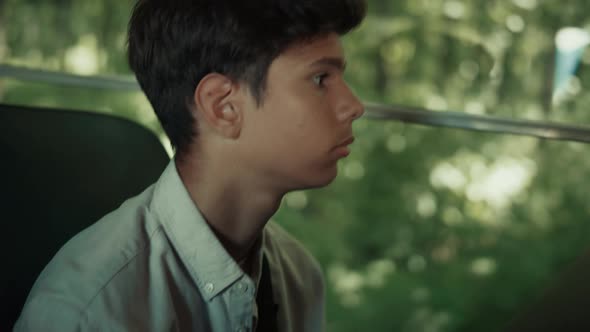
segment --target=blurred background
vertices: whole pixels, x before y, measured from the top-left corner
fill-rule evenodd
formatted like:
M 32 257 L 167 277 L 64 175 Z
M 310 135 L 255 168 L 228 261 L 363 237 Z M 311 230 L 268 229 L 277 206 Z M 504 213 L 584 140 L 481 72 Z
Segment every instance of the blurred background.
M 333 185 L 321 190 L 289 193 L 275 219 L 305 244 L 322 264 L 328 284 L 328 331 L 388 331 L 498 331 L 543 291 L 549 281 L 588 247 L 590 180 L 590 148 L 587 144 L 415 125 L 392 121 L 361 119 L 356 124 L 356 140 L 350 157 L 340 162 L 340 174 Z M 344 39 L 349 65 L 346 79 L 363 101 L 419 107 L 439 111 L 580 125 L 590 124 L 590 105 L 588 34 L 590 3 L 584 0 L 556 1 L 532 0 L 369 0 L 369 15 L 363 25 Z M 146 99 L 139 90 L 132 88 L 133 78 L 125 60 L 126 27 L 133 1 L 127 0 L 0 0 L 0 103 L 55 107 L 108 113 L 131 119 L 151 129 L 169 146 Z M 121 86 L 63 85 L 71 76 L 58 74 L 108 77 Z M 59 75 L 43 76 L 45 70 Z

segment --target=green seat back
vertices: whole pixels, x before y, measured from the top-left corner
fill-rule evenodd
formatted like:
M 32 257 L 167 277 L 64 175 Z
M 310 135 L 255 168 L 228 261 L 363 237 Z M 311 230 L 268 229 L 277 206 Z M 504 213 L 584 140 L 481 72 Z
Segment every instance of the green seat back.
M 0 331 L 10 330 L 21 310 L 27 295 L 37 276 L 63 244 L 74 235 L 117 207 L 126 199 L 140 193 L 157 179 L 169 161 L 167 153 L 155 135 L 147 129 L 127 120 L 107 115 L 74 111 L 21 107 L 0 104 L 0 201 L 1 245 L 0 301 L 2 305 L 0 317 Z

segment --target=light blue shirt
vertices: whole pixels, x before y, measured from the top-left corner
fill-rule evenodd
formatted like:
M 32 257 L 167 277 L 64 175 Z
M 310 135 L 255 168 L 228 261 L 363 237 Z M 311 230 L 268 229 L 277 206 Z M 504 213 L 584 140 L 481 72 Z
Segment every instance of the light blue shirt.
M 220 243 L 200 214 L 179 177 L 175 164 L 171 162 L 158 181 L 143 192 L 77 235 L 64 245 L 40 275 L 30 293 L 22 313 L 15 327 L 15 331 L 207 331 L 221 332 L 254 330 L 253 318 L 256 314 L 256 288 L 258 281 L 245 274 Z M 255 279 L 259 278 L 262 253 L 267 256 L 275 301 L 278 305 L 277 323 L 280 331 L 324 331 L 324 279 L 319 265 L 305 249 L 278 225 L 271 222 L 264 228 L 255 264 Z

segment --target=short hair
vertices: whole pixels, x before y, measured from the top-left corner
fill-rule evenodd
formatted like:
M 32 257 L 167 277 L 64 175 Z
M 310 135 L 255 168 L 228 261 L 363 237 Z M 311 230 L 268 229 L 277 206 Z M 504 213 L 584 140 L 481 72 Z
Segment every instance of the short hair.
M 359 25 L 366 13 L 366 0 L 144 0 L 137 0 L 128 27 L 128 62 L 178 155 L 186 152 L 196 134 L 193 118 L 190 111 L 194 104 L 193 100 L 194 90 L 205 75 L 215 72 L 225 75 L 235 81 L 245 82 L 257 103 L 263 102 L 268 69 L 275 58 L 287 48 L 297 42 L 303 42 L 323 34 L 334 33 L 343 35 Z

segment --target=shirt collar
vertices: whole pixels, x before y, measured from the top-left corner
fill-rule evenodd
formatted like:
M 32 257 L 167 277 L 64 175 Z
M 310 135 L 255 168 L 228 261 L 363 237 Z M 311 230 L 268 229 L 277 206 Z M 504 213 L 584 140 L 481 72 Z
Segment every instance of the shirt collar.
M 156 183 L 153 197 L 150 208 L 157 216 L 164 230 L 185 266 L 196 283 L 204 299 L 209 301 L 230 285 L 243 276 L 243 272 L 221 244 L 208 225 L 192 200 L 178 173 L 174 160 L 173 158 Z

